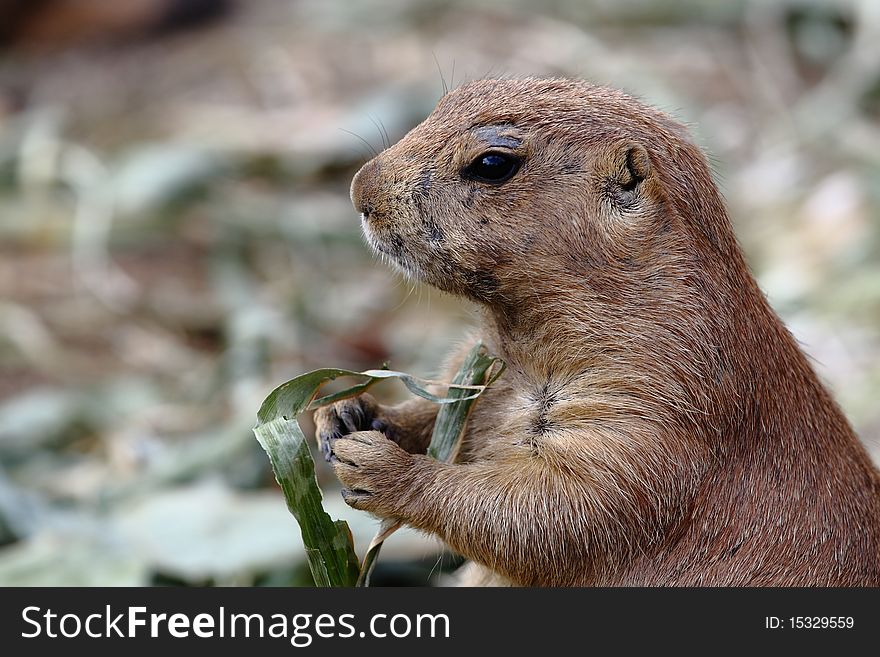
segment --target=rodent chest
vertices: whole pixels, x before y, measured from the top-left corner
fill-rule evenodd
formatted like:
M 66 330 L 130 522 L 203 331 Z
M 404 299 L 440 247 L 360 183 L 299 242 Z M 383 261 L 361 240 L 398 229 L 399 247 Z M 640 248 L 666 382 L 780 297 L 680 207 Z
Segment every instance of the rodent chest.
M 558 412 L 561 406 L 565 404 L 570 396 L 564 386 L 552 380 L 546 380 L 541 382 L 528 381 L 517 387 L 517 393 L 512 398 L 516 400 L 512 420 L 512 428 L 517 435 L 519 443 L 532 444 L 541 439 L 549 437 L 562 428 L 563 417 Z
M 515 374 L 503 384 L 488 391 L 484 399 L 476 405 L 469 423 L 466 437 L 467 451 L 472 452 L 475 458 L 489 457 L 499 449 L 513 447 L 518 450 L 524 447 L 534 451 L 541 443 L 551 442 L 564 431 L 573 414 L 578 413 L 574 403 L 575 395 L 567 387 L 553 381 L 536 382 L 518 379 Z
M 528 398 L 529 402 L 528 419 L 528 428 L 531 436 L 544 436 L 556 427 L 551 415 L 552 410 L 559 400 L 559 389 L 553 385 L 549 381 L 529 391 Z

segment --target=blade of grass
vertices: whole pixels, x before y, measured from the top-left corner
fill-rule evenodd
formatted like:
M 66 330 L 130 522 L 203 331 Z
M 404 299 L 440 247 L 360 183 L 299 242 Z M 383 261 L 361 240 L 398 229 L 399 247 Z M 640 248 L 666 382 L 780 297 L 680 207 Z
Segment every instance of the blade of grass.
M 404 372 L 383 369 L 379 370 L 368 370 L 356 374 L 369 377 L 368 381 L 346 390 L 317 399 L 309 405 L 309 411 L 345 398 L 359 394 L 375 383 L 382 379 L 395 378 L 399 380 L 414 394 L 438 404 L 448 404 L 465 399 L 474 399 L 481 394 L 485 386 L 453 383 L 449 384 L 431 380 L 422 379 Z M 431 385 L 443 385 L 448 387 L 450 392 L 455 389 L 456 395 L 439 396 L 432 393 L 427 389 Z M 468 395 L 466 391 L 471 391 Z
M 448 391 L 448 398 L 455 402 L 439 408 L 427 454 L 431 457 L 444 462 L 453 462 L 458 452 L 464 428 L 476 398 L 502 374 L 505 364 L 499 359 L 488 355 L 483 344 L 478 342 L 467 354 Z M 365 555 L 356 586 L 367 587 L 383 542 L 403 525 L 399 520 L 387 519 L 382 521 L 379 530 L 372 540 Z M 480 388 L 480 393 L 468 395 L 466 391 L 473 388 Z
M 315 476 L 314 463 L 303 433 L 296 419 L 313 398 L 322 384 L 339 376 L 355 374 L 346 370 L 322 369 L 305 374 L 278 387 L 267 397 L 258 413 L 258 423 L 254 430 L 257 439 L 269 457 L 276 479 L 284 494 L 288 508 L 296 519 L 300 527 L 310 569 L 316 586 L 351 586 L 358 580 L 359 566 L 349 526 L 343 521 L 334 521 L 325 511 L 322 504 L 323 497 Z

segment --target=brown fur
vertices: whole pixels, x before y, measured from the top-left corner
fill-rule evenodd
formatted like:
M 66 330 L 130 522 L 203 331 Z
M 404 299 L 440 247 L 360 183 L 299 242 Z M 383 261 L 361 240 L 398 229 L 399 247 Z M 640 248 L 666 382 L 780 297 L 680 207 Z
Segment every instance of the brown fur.
M 317 414 L 318 429 L 351 505 L 432 532 L 484 568 L 468 581 L 528 585 L 880 585 L 880 477 L 856 436 L 751 277 L 702 154 L 675 121 L 621 93 L 578 81 L 525 79 L 473 82 L 446 95 L 426 121 L 369 163 L 355 176 L 351 194 L 370 244 L 391 263 L 417 279 L 478 302 L 484 315 L 479 337 L 509 364 L 507 372 L 474 408 L 458 463 L 449 466 L 422 457 L 436 410 L 421 400 L 395 410 L 379 406 L 370 398 L 345 402 Z M 522 167 L 508 182 L 493 184 L 462 178 L 462 169 L 486 150 L 513 152 L 522 157 Z

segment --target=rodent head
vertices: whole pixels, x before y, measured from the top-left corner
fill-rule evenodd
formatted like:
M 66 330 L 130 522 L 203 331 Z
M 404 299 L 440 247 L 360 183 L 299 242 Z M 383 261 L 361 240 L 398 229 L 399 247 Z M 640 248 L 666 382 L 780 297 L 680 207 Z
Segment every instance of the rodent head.
M 618 91 L 565 79 L 476 80 L 447 94 L 426 120 L 368 163 L 353 177 L 351 199 L 361 215 L 364 232 L 372 248 L 408 275 L 437 287 L 489 305 L 522 303 L 536 285 L 558 270 L 584 272 L 638 262 L 657 250 L 671 230 L 690 230 L 712 244 L 718 238 L 703 220 L 706 214 L 723 213 L 702 155 L 687 139 L 685 130 L 669 118 Z M 677 217 L 688 216 L 699 225 L 686 228 Z

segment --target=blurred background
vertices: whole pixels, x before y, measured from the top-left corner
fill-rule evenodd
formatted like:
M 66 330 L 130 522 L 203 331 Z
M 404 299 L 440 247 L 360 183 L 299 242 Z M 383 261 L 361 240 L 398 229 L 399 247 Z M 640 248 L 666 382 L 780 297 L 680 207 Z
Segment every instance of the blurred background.
M 688 123 L 708 153 L 750 262 L 771 302 L 804 346 L 875 458 L 880 456 L 880 3 L 870 0 L 686 1 L 610 0 L 423 1 L 221 0 L 0 0 L 0 585 L 308 584 L 299 534 L 251 431 L 260 402 L 273 387 L 316 366 L 372 368 L 389 359 L 393 367 L 430 377 L 445 352 L 472 323 L 472 310 L 461 302 L 406 283 L 370 257 L 348 198 L 350 178 L 386 134 L 394 142 L 431 110 L 444 86 L 490 75 L 572 75 L 623 88 Z M 455 563 L 430 539 L 403 531 L 389 540 L 374 582 L 424 584 Z M 361 553 L 377 522 L 344 507 L 329 469 L 317 464 L 331 515 L 350 519 Z M 376 392 L 390 402 L 402 393 L 390 382 Z

